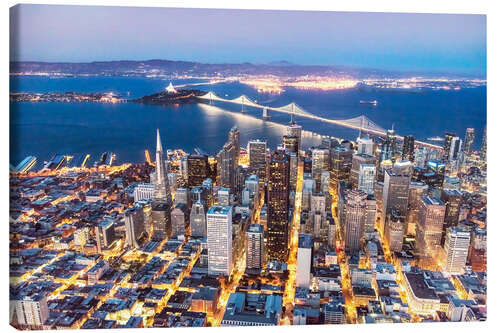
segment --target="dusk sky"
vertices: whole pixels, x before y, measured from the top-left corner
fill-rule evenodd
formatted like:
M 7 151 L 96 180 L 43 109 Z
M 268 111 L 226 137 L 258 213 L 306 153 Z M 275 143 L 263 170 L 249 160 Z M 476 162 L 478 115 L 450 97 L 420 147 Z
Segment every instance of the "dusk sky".
M 11 9 L 11 60 L 38 61 L 83 62 L 113 60 L 137 60 L 160 59 L 195 61 L 209 63 L 239 63 L 243 62 L 262 63 L 283 60 L 298 64 L 345 65 L 349 66 L 388 69 L 427 71 L 443 71 L 484 75 L 486 71 L 486 15 L 412 14 L 282 11 L 182 9 L 164 8 L 22 5 Z

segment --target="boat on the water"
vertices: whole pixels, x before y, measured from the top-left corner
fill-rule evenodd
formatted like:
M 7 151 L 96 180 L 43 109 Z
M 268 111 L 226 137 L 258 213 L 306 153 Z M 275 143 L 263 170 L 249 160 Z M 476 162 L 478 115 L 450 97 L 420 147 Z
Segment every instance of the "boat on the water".
M 359 103 L 362 104 L 367 104 L 375 106 L 379 103 L 378 102 L 377 100 L 360 100 Z

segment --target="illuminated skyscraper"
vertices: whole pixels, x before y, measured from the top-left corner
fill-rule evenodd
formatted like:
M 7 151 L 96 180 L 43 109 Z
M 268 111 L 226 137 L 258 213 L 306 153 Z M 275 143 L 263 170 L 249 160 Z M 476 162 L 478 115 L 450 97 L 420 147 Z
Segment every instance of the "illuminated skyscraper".
M 267 145 L 265 141 L 255 140 L 250 140 L 248 144 L 247 150 L 249 155 L 249 166 L 250 172 L 257 174 L 261 186 L 266 182 L 267 178 L 267 166 L 266 155 Z
M 468 156 L 473 150 L 473 146 L 475 138 L 475 132 L 474 128 L 467 128 L 466 130 L 464 146 L 463 150 Z
M 481 158 L 485 161 L 487 160 L 487 128 L 485 124 L 483 135 L 481 147 L 480 154 Z
M 416 229 L 416 246 L 420 259 L 425 263 L 429 261 L 434 261 L 438 254 L 438 250 L 441 244 L 441 240 L 443 231 L 443 227 L 445 212 L 445 205 L 438 199 L 428 196 L 421 198 L 419 206 L 419 217 Z
M 397 172 L 398 170 L 391 169 L 386 171 L 384 179 L 384 186 L 382 196 L 382 210 L 381 221 L 387 221 L 386 215 L 390 214 L 393 209 L 397 210 L 403 219 L 406 220 L 408 207 L 409 188 L 411 177 L 403 173 Z M 385 227 L 384 223 L 381 223 L 382 230 L 381 231 L 382 235 L 385 235 L 384 231 Z
M 458 227 L 450 227 L 446 233 L 445 241 L 444 245 L 445 261 L 443 270 L 451 274 L 463 274 L 466 264 L 469 248 L 471 236 L 469 231 L 462 229 Z
M 254 270 L 259 273 L 263 267 L 265 263 L 264 234 L 264 229 L 262 225 L 258 224 L 250 224 L 246 232 L 246 266 L 247 270 Z
M 155 176 L 155 180 L 154 184 L 155 186 L 155 190 L 154 199 L 158 201 L 164 201 L 171 205 L 172 199 L 168 182 L 167 174 L 165 166 L 165 162 L 163 153 L 163 149 L 161 141 L 159 129 L 157 129 L 157 138 L 156 159 Z
M 124 214 L 124 218 L 126 233 L 126 244 L 137 249 L 140 245 L 139 241 L 144 231 L 144 216 L 143 209 L 139 207 L 133 207 L 125 210 Z
M 377 161 L 376 157 L 372 155 L 362 154 L 355 154 L 352 158 L 352 167 L 351 167 L 349 180 L 354 188 L 358 188 L 358 181 L 359 183 L 361 165 L 364 164 L 370 164 L 375 165 Z
M 357 143 L 357 153 L 360 154 L 374 155 L 374 143 L 372 139 L 368 137 L 360 137 L 362 136 L 358 137 L 356 141 Z
M 187 159 L 187 163 L 188 183 L 189 188 L 192 188 L 196 186 L 201 186 L 204 180 L 210 177 L 210 170 L 208 161 L 208 157 L 205 155 L 189 155 Z
M 386 136 L 382 145 L 382 147 L 380 157 L 380 161 L 386 160 L 390 160 L 395 163 L 396 157 L 397 141 L 394 129 L 393 128 L 388 130 L 387 131 Z
M 297 265 L 296 286 L 302 288 L 309 288 L 310 284 L 311 276 L 312 258 L 313 237 L 309 234 L 299 234 L 297 256 Z
M 359 171 L 358 190 L 361 190 L 368 194 L 372 194 L 374 193 L 373 189 L 376 175 L 376 166 L 373 164 L 361 164 L 360 167 Z
M 100 222 L 95 228 L 95 232 L 97 245 L 97 249 L 98 253 L 102 253 L 103 250 L 108 250 L 115 240 L 116 239 L 115 234 L 115 228 L 114 221 L 110 218 L 106 218 Z
M 367 196 L 365 192 L 357 190 L 348 190 L 346 195 L 345 206 L 345 221 L 344 232 L 345 248 L 347 252 L 354 253 L 360 249 L 360 240 L 363 235 L 365 221 L 366 219 L 366 200 Z
M 443 189 L 441 193 L 441 200 L 446 206 L 443 228 L 442 244 L 444 243 L 447 229 L 454 226 L 457 226 L 459 222 L 460 208 L 462 201 L 462 192 L 455 189 Z
M 283 146 L 288 150 L 289 153 L 295 152 L 293 153 L 298 153 L 299 149 L 299 138 L 292 136 L 290 136 L 286 135 L 282 137 L 282 142 Z
M 188 223 L 188 210 L 186 204 L 182 203 L 178 203 L 172 210 L 171 213 L 172 235 L 175 238 L 181 236 L 185 236 L 186 232 L 186 228 Z
M 283 262 L 287 262 L 288 258 L 288 222 L 289 200 L 289 156 L 282 151 L 275 151 L 271 157 L 270 163 L 269 180 L 267 188 L 267 209 L 268 213 L 267 228 L 267 256 L 268 260 L 277 260 Z
M 204 203 L 201 201 L 195 201 L 192 206 L 190 216 L 190 223 L 191 235 L 194 237 L 205 237 L 207 234 L 206 218 L 205 207 Z
M 232 142 L 227 142 L 220 151 L 217 155 L 217 185 L 220 186 L 229 188 L 234 190 L 235 172 L 237 165 L 235 168 L 236 148 Z
M 414 153 L 414 137 L 411 135 L 409 135 L 404 137 L 402 153 L 402 158 L 406 160 L 409 160 L 413 162 L 415 158 Z
M 332 168 L 331 173 L 331 185 L 335 193 L 337 192 L 337 188 L 339 181 L 348 181 L 352 164 L 352 151 L 347 149 L 343 147 L 339 147 L 332 150 L 331 164 Z
M 171 206 L 165 202 L 159 201 L 154 201 L 152 205 L 151 213 L 152 229 L 152 238 L 156 240 L 162 240 L 167 237 L 171 237 L 172 228 L 171 224 L 170 217 Z
M 323 171 L 329 171 L 329 153 L 328 149 L 312 149 L 312 176 L 316 183 L 315 191 L 320 191 L 321 187 L 321 176 Z
M 237 126 L 234 126 L 230 131 L 228 137 L 228 142 L 229 142 L 235 147 L 234 152 L 234 168 L 238 168 L 237 167 L 239 163 L 240 148 L 240 132 Z
M 207 213 L 207 235 L 208 257 L 208 275 L 219 275 L 230 276 L 232 269 L 233 258 L 232 257 L 232 206 L 211 206 Z
M 450 162 L 453 161 L 457 160 L 458 157 L 461 150 L 462 144 L 462 142 L 460 138 L 456 136 L 452 138 L 451 139 L 450 146 L 450 150 L 448 154 L 448 159 Z
M 399 213 L 397 210 L 393 209 L 388 215 L 387 213 L 386 222 L 385 233 L 386 233 L 385 237 L 388 243 L 390 251 L 399 252 L 402 250 L 403 241 L 404 235 L 405 222 L 403 217 Z
M 291 122 L 290 124 L 285 127 L 284 136 L 294 137 L 298 138 L 298 146 L 297 144 L 298 151 L 296 152 L 300 151 L 301 145 L 302 126 L 296 124 L 295 122 Z

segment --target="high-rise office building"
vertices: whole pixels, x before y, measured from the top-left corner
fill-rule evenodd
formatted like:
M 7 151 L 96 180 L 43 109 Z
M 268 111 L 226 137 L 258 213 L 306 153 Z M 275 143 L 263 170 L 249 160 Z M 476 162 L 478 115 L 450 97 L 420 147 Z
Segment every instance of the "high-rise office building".
M 299 149 L 299 138 L 295 136 L 291 136 L 285 135 L 282 138 L 282 142 L 283 146 L 287 149 L 289 153 L 297 153 L 298 155 Z
M 217 155 L 217 185 L 220 186 L 229 188 L 234 190 L 235 172 L 236 168 L 235 164 L 236 152 L 235 153 L 236 148 L 232 142 L 227 142 L 219 152 Z
M 378 170 L 376 179 L 378 183 L 379 182 L 383 182 L 385 177 L 385 171 L 393 168 L 393 162 L 390 160 L 384 160 L 379 162 Z
M 312 150 L 312 176 L 316 183 L 316 187 L 315 191 L 320 191 L 321 185 L 321 175 L 323 171 L 329 171 L 329 149 L 317 148 Z
M 284 136 L 294 137 L 298 138 L 298 152 L 300 151 L 301 145 L 302 127 L 294 122 L 291 122 L 290 124 L 285 127 Z
M 386 220 L 385 237 L 388 243 L 390 251 L 397 252 L 401 252 L 403 243 L 405 223 L 404 219 L 395 208 L 389 214 L 387 214 Z
M 425 168 L 427 161 L 427 159 L 428 151 L 426 147 L 421 146 L 416 149 L 415 152 L 414 166 L 417 167 L 421 168 Z
M 250 224 L 247 229 L 246 234 L 246 270 L 253 270 L 260 273 L 262 268 L 265 263 L 264 233 L 264 229 L 262 225 L 258 224 Z
M 264 185 L 267 179 L 267 161 L 266 157 L 267 143 L 264 141 L 256 140 L 252 140 L 248 142 L 247 150 L 249 155 L 249 166 L 250 172 L 255 173 L 259 177 L 259 181 L 262 187 Z
M 154 199 L 160 201 L 166 202 L 170 204 L 172 200 L 169 186 L 167 177 L 167 173 L 164 160 L 163 149 L 160 136 L 159 129 L 157 129 L 157 142 L 156 155 L 155 178 L 155 183 L 154 181 L 155 190 Z
M 200 201 L 195 201 L 192 206 L 190 216 L 190 222 L 191 236 L 196 237 L 203 237 L 207 236 L 206 215 L 205 210 L 205 206 L 204 202 Z
M 397 139 L 393 128 L 388 130 L 387 131 L 386 136 L 382 145 L 380 157 L 380 161 L 386 160 L 390 160 L 395 163 L 396 157 L 397 143 Z
M 232 144 L 234 147 L 234 168 L 236 169 L 239 164 L 239 159 L 241 147 L 240 144 L 240 132 L 237 126 L 234 126 L 229 132 L 228 138 L 228 142 Z
M 478 226 L 473 229 L 472 234 L 470 250 L 470 263 L 473 271 L 477 271 L 482 272 L 486 271 L 487 257 L 487 237 L 486 228 L 482 228 Z
M 313 237 L 309 234 L 299 234 L 298 242 L 297 259 L 297 265 L 296 286 L 302 288 L 309 288 L 310 284 L 312 262 L 313 258 L 312 255 L 313 241 Z
M 140 245 L 140 240 L 144 232 L 144 215 L 142 207 L 133 207 L 128 209 L 124 213 L 124 218 L 126 233 L 126 244 L 137 249 Z
M 110 218 L 106 218 L 100 222 L 95 228 L 96 240 L 97 246 L 97 250 L 100 254 L 104 250 L 108 250 L 115 240 L 116 241 L 114 220 Z
M 151 213 L 152 229 L 152 238 L 156 240 L 162 240 L 167 237 L 170 237 L 172 231 L 171 227 L 170 214 L 171 206 L 164 202 L 159 201 L 155 201 L 152 205 Z
M 352 150 L 349 150 L 343 147 L 339 147 L 334 149 L 333 148 L 331 159 L 331 186 L 336 194 L 339 181 L 348 181 L 352 164 Z
M 171 211 L 172 236 L 172 237 L 176 238 L 180 236 L 186 236 L 186 227 L 188 223 L 188 209 L 186 204 L 182 203 L 178 203 Z
M 462 142 L 460 138 L 456 136 L 452 138 L 451 137 L 450 146 L 450 150 L 448 154 L 448 159 L 450 162 L 455 161 L 457 160 L 460 152 L 461 152 Z
M 412 177 L 403 173 L 397 173 L 392 169 L 386 171 L 384 179 L 384 184 L 382 196 L 382 211 L 381 220 L 385 222 L 387 220 L 386 215 L 390 213 L 393 209 L 397 210 L 404 220 L 406 220 L 407 216 L 409 192 L 409 185 Z M 381 234 L 384 236 L 385 224 L 381 222 Z
M 480 156 L 485 162 L 487 159 L 487 129 L 486 124 L 484 128 L 482 142 L 480 152 Z
M 438 250 L 441 245 L 441 240 L 443 231 L 443 227 L 445 212 L 445 206 L 441 200 L 428 196 L 421 198 L 419 206 L 419 217 L 416 228 L 416 245 L 419 256 L 422 261 L 433 261 L 432 258 L 436 258 L 438 254 Z
M 188 206 L 190 205 L 190 192 L 188 188 L 182 187 L 178 187 L 174 193 L 174 205 L 178 205 L 176 204 L 182 203 Z
M 420 182 L 410 182 L 409 188 L 408 209 L 406 221 L 405 226 L 405 235 L 408 234 L 415 235 L 416 224 L 418 220 L 420 201 L 421 197 L 428 195 L 428 185 Z
M 373 164 L 361 164 L 360 167 L 359 171 L 358 190 L 361 190 L 368 194 L 373 194 L 374 192 L 373 191 L 376 174 L 376 166 Z
M 369 137 L 360 137 L 362 136 L 358 137 L 356 141 L 357 143 L 357 154 L 361 154 L 374 155 L 374 144 L 373 140 Z
M 352 253 L 358 251 L 360 248 L 360 241 L 363 234 L 366 217 L 366 200 L 367 196 L 365 192 L 357 190 L 347 190 L 345 205 L 345 220 L 344 233 L 345 247 L 346 251 Z
M 136 202 L 140 200 L 147 199 L 153 199 L 155 195 L 156 191 L 155 186 L 154 184 L 144 183 L 139 183 L 134 189 L 134 201 Z
M 441 192 L 441 200 L 446 206 L 443 228 L 443 232 L 442 243 L 443 245 L 445 238 L 447 229 L 454 226 L 457 226 L 459 222 L 460 208 L 462 201 L 462 192 L 455 189 L 443 189 Z
M 443 159 L 446 161 L 450 160 L 449 159 L 452 143 L 453 138 L 454 138 L 458 137 L 455 135 L 457 134 L 445 132 L 445 139 L 443 143 Z
M 447 229 L 446 234 L 444 245 L 445 260 L 443 270 L 451 274 L 463 274 L 465 269 L 469 248 L 471 236 L 469 231 L 462 229 L 458 227 L 451 227 Z
M 277 260 L 283 262 L 287 262 L 288 258 L 288 223 L 289 201 L 289 156 L 282 151 L 275 151 L 272 155 L 270 161 L 269 180 L 267 188 L 267 210 L 268 214 L 267 225 L 267 256 L 268 260 Z
M 187 157 L 187 173 L 188 185 L 190 189 L 196 186 L 201 186 L 205 179 L 210 177 L 209 164 L 207 155 L 196 155 L 192 154 Z
M 376 165 L 377 160 L 375 156 L 371 155 L 363 154 L 355 154 L 352 158 L 352 166 L 350 172 L 350 176 L 349 180 L 354 188 L 358 188 L 358 186 L 360 170 L 362 164 L 369 164 Z
M 374 232 L 375 230 L 377 215 L 377 202 L 375 196 L 372 194 L 368 195 L 367 194 L 366 203 L 366 214 L 364 226 L 364 235 L 366 235 Z
M 412 161 L 412 163 L 415 159 L 414 150 L 415 149 L 414 138 L 412 135 L 407 135 L 409 136 L 405 136 L 403 141 L 402 156 L 403 159 Z
M 292 152 L 290 154 L 289 152 L 290 164 L 290 177 L 289 175 L 290 188 L 291 192 L 296 190 L 298 171 L 298 161 L 299 157 L 298 153 Z
M 465 140 L 463 150 L 467 155 L 470 155 L 471 154 L 473 150 L 473 146 L 475 138 L 475 132 L 474 128 L 467 128 L 466 131 L 465 136 Z
M 219 275 L 230 276 L 232 269 L 233 260 L 232 255 L 233 250 L 232 245 L 232 206 L 211 206 L 207 213 L 207 235 L 208 257 L 208 274 L 213 275 Z

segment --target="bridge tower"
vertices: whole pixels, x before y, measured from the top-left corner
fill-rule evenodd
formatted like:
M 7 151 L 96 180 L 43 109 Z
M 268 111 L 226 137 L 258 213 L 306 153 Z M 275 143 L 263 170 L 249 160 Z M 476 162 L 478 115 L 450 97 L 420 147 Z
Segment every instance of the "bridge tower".
M 262 116 L 264 120 L 269 120 L 270 118 L 268 111 L 268 109 L 264 107 L 263 109 L 263 113 Z
M 209 105 L 213 105 L 213 93 L 211 92 L 210 91 L 209 96 L 210 96 Z
M 242 113 L 246 113 L 246 110 L 244 106 L 245 106 L 245 98 L 243 95 L 241 98 L 241 111 Z

